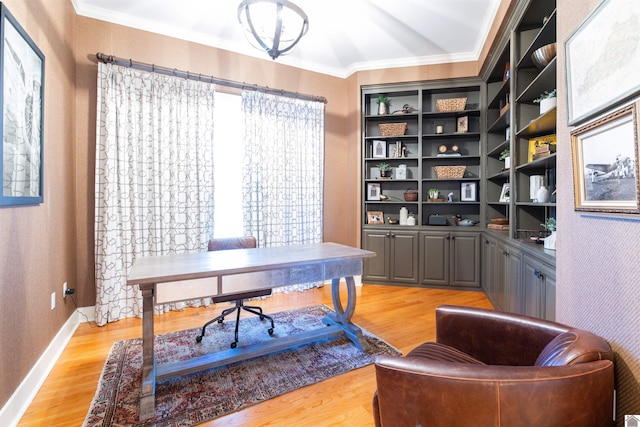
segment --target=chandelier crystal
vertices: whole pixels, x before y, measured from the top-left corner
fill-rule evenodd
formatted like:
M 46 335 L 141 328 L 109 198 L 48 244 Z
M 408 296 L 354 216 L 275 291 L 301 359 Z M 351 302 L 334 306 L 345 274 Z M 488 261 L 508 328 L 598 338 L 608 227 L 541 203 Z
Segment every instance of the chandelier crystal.
M 274 61 L 278 56 L 289 53 L 308 30 L 308 17 L 298 6 L 286 0 L 243 0 L 238 8 L 238 19 L 243 26 L 245 35 L 250 43 L 256 48 L 267 52 Z

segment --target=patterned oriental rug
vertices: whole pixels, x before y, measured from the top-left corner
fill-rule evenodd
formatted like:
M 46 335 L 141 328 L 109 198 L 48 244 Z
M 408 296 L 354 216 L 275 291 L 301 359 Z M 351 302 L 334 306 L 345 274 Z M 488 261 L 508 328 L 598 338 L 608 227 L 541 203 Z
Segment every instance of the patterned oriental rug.
M 401 354 L 382 340 L 363 331 L 371 347 L 367 353 L 360 351 L 345 336 L 316 342 L 273 354 L 159 382 L 156 387 L 156 417 L 140 423 L 138 410 L 141 378 L 142 356 L 141 339 L 118 341 L 112 346 L 104 367 L 95 396 L 83 426 L 164 426 L 181 427 L 192 426 L 231 413 L 294 390 L 373 363 L 377 354 Z M 209 326 L 200 345 L 195 340 L 201 329 L 186 330 L 156 336 L 156 352 L 158 364 L 182 360 L 216 351 L 227 350 L 233 339 L 235 320 L 216 323 Z M 323 327 L 321 320 L 329 310 L 327 306 L 319 305 L 272 314 L 276 328 L 272 339 L 268 334 L 268 322 L 261 322 L 257 316 L 241 318 L 239 347 Z

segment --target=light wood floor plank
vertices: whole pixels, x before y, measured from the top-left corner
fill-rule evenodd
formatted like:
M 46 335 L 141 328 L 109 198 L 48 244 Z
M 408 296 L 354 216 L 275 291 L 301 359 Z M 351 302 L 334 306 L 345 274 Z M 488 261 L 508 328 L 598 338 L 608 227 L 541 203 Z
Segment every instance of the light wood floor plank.
M 84 323 L 78 329 L 34 400 L 18 425 L 22 427 L 47 426 L 81 426 L 96 390 L 99 377 L 110 348 L 115 341 L 141 337 L 141 319 L 125 319 L 100 328 Z M 374 366 L 367 366 L 264 402 L 244 410 L 203 424 L 208 427 L 259 426 L 280 426 L 303 425 L 326 426 L 352 425 L 373 426 L 371 399 L 376 388 Z M 399 286 L 365 285 L 358 288 L 356 311 L 352 320 L 361 327 L 383 339 L 404 353 L 424 342 L 435 338 L 435 309 L 438 305 L 449 304 L 493 308 L 482 292 L 441 290 Z M 155 333 L 199 327 L 209 319 L 218 315 L 228 305 L 220 304 L 214 307 L 189 309 L 155 317 Z M 332 305 L 330 286 L 301 293 L 277 294 L 256 303 L 269 313 L 318 304 Z

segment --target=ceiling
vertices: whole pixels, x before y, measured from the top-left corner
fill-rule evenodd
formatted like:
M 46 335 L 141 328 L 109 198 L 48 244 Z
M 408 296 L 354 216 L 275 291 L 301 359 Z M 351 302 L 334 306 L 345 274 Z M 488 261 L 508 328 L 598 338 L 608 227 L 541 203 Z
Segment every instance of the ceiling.
M 476 61 L 479 56 L 499 6 L 499 0 L 293 0 L 309 17 L 309 30 L 291 54 L 275 59 L 280 63 L 343 78 L 361 70 L 468 61 Z M 237 10 L 240 0 L 72 0 L 76 11 L 80 15 L 207 45 L 271 61 L 267 54 L 252 47 L 246 39 L 237 18 Z M 104 52 L 118 56 L 120 52 Z

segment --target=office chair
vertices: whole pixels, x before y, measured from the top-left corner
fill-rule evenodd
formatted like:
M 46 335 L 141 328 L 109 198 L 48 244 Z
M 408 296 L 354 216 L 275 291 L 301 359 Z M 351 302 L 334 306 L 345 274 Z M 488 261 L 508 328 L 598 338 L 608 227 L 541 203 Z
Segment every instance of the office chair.
M 205 323 L 202 329 L 201 335 L 196 337 L 196 342 L 200 343 L 205 334 L 206 327 L 215 322 L 223 323 L 225 317 L 234 312 L 237 311 L 234 340 L 230 345 L 232 349 L 237 346 L 240 315 L 241 311 L 244 310 L 259 316 L 260 320 L 269 319 L 271 326 L 268 330 L 269 335 L 272 335 L 274 330 L 274 322 L 271 316 L 263 314 L 262 307 L 244 305 L 244 300 L 246 299 L 269 295 L 272 293 L 272 289 L 262 289 L 264 290 L 251 291 L 217 297 L 213 297 L 212 302 L 217 303 L 235 301 L 235 306 L 224 310 L 221 315 Z M 216 239 L 209 240 L 208 251 L 252 248 L 256 248 L 256 239 L 251 236 L 247 237 Z

